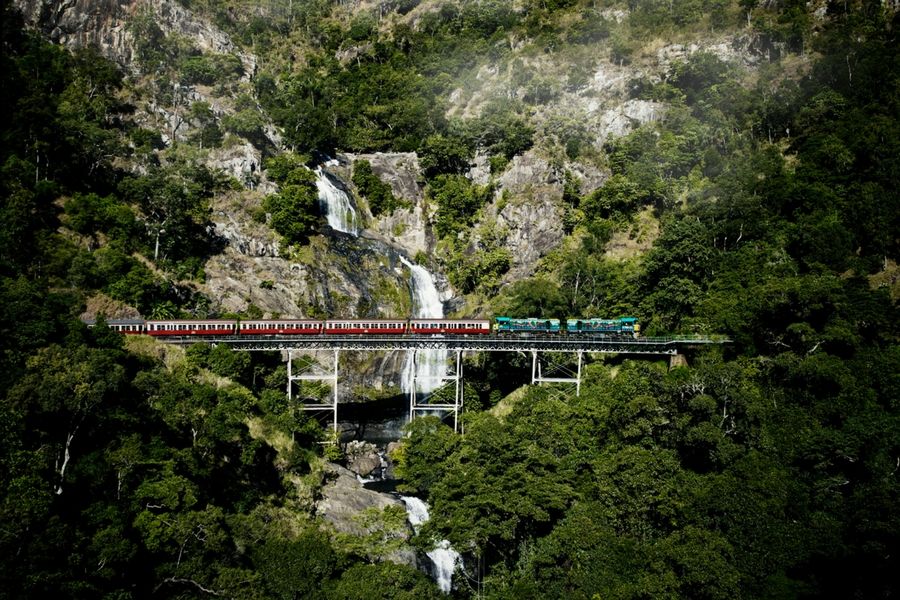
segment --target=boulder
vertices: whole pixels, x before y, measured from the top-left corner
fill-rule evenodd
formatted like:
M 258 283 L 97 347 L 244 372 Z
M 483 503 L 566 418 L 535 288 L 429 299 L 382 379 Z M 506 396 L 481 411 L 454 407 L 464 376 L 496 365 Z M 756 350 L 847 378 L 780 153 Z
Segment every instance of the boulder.
M 377 448 L 374 444 L 356 440 L 349 441 L 345 448 L 345 453 L 349 470 L 364 478 L 376 475 L 380 476 L 380 471 L 382 464 L 382 460 Z
M 327 477 L 331 480 L 321 489 L 322 498 L 316 503 L 316 514 L 332 525 L 336 531 L 349 535 L 362 536 L 372 533 L 362 526 L 356 517 L 368 509 L 383 510 L 390 506 L 399 506 L 405 510 L 405 505 L 396 496 L 367 489 L 360 483 L 353 472 L 337 465 L 329 464 L 326 468 Z M 407 547 L 401 550 L 390 554 L 387 559 L 396 563 L 416 567 L 417 563 L 415 553 L 411 548 Z M 407 540 L 411 537 L 412 531 L 411 526 L 403 539 Z

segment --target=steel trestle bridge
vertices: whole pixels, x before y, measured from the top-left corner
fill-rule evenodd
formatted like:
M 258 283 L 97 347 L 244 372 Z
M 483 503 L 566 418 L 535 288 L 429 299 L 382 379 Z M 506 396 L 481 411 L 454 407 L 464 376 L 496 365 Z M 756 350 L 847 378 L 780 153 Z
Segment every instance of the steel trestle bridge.
M 454 429 L 459 430 L 459 416 L 463 403 L 463 369 L 462 356 L 464 352 L 514 352 L 532 354 L 532 384 L 549 383 L 574 384 L 576 395 L 580 394 L 583 354 L 588 353 L 677 356 L 684 349 L 727 344 L 731 341 L 722 337 L 692 336 L 642 337 L 636 338 L 549 334 L 423 336 L 425 335 L 302 335 L 254 336 L 250 335 L 214 336 L 159 336 L 160 340 L 173 344 L 186 345 L 201 342 L 227 345 L 238 351 L 282 351 L 287 353 L 287 394 L 293 401 L 295 387 L 308 381 L 326 384 L 331 388 L 328 399 L 297 397 L 303 410 L 332 412 L 332 429 L 337 431 L 337 416 L 340 351 L 411 351 L 416 362 L 420 351 L 448 350 L 448 370 L 434 382 L 438 387 L 430 398 L 439 398 L 433 401 L 417 397 L 414 367 L 410 398 L 410 419 L 422 412 L 440 412 L 452 414 Z M 555 365 L 545 374 L 540 355 L 545 353 L 569 353 L 575 355 L 576 366 L 571 369 Z M 326 352 L 328 359 L 325 364 L 305 361 L 295 368 L 294 360 L 311 351 Z

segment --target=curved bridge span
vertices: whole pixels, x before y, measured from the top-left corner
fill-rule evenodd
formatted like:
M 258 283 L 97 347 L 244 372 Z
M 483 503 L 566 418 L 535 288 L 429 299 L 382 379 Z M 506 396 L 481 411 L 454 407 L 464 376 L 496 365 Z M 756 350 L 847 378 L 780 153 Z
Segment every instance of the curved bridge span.
M 332 417 L 332 427 L 336 432 L 338 420 L 340 351 L 412 351 L 413 367 L 420 351 L 446 350 L 448 354 L 447 368 L 442 376 L 430 382 L 439 386 L 428 398 L 416 393 L 416 368 L 412 369 L 409 417 L 413 418 L 423 412 L 439 412 L 445 416 L 452 415 L 454 430 L 459 430 L 459 417 L 463 404 L 463 352 L 513 352 L 532 355 L 532 384 L 553 383 L 574 385 L 576 395 L 580 394 L 584 353 L 677 356 L 682 349 L 727 344 L 731 341 L 720 337 L 685 336 L 625 338 L 611 338 L 553 334 L 523 335 L 517 336 L 482 335 L 478 336 L 369 335 L 221 336 L 161 336 L 156 339 L 172 344 L 186 345 L 202 342 L 225 344 L 238 351 L 281 351 L 287 354 L 287 394 L 291 400 L 297 400 L 302 409 L 308 411 L 328 411 Z M 305 398 L 301 390 L 309 382 L 325 383 L 330 389 L 327 398 Z M 327 356 L 323 362 L 302 360 L 295 366 L 294 359 L 311 352 L 324 352 Z M 541 354 L 573 354 L 568 367 L 557 360 L 541 360 Z

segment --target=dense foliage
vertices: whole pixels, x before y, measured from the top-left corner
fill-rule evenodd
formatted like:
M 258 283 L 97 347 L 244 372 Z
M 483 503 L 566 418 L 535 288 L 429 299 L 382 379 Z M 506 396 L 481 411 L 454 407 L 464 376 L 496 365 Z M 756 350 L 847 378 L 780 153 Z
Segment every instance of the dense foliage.
M 371 536 L 339 536 L 314 520 L 313 502 L 323 480 L 323 431 L 287 401 L 279 358 L 198 345 L 183 352 L 80 323 L 87 298 L 104 297 L 154 317 L 207 314 L 211 301 L 194 290 L 207 258 L 222 248 L 210 225 L 210 200 L 237 183 L 202 165 L 201 152 L 239 136 L 268 154 L 266 174 L 279 190 L 264 198 L 261 217 L 290 244 L 304 244 L 319 222 L 310 154 L 272 153 L 265 118 L 275 119 L 295 152 L 418 151 L 437 241 L 437 261 L 458 291 L 488 299 L 496 312 L 550 316 L 635 314 L 650 334 L 677 331 L 728 334 L 733 345 L 690 355 L 689 367 L 617 358 L 587 363 L 581 396 L 562 396 L 550 388 L 521 389 L 528 367 L 520 356 L 481 357 L 467 367 L 464 436 L 428 417 L 415 420 L 396 455 L 402 489 L 428 499 L 433 516 L 418 540 L 449 539 L 466 561 L 452 595 L 500 598 L 859 598 L 896 596 L 900 557 L 900 360 L 896 282 L 900 250 L 900 57 L 895 48 L 900 22 L 878 2 L 828 2 L 826 18 L 814 23 L 805 2 L 525 0 L 518 9 L 503 0 L 435 4 L 415 15 L 415 25 L 325 0 L 261 2 L 262 12 L 240 10 L 244 3 L 183 0 L 269 59 L 243 88 L 234 83 L 245 67 L 235 55 L 209 53 L 163 30 L 143 11 L 129 23 L 146 93 L 192 125 L 186 143 L 173 143 L 184 121 L 165 122 L 159 131 L 136 125 L 122 74 L 90 51 L 70 53 L 25 30 L 9 0 L 1 1 L 0 37 L 0 452 L 0 597 L 430 598 L 440 594 L 424 573 L 382 559 L 398 548 L 392 533 L 406 525 L 398 510 L 371 515 Z M 538 264 L 534 277 L 499 287 L 513 260 L 501 229 L 483 215 L 486 204 L 510 201 L 464 177 L 478 151 L 496 174 L 537 141 L 558 145 L 560 161 L 600 152 L 574 123 L 535 125 L 533 111 L 589 75 L 575 71 L 556 82 L 520 70 L 521 96 L 487 101 L 476 114 L 448 116 L 446 97 L 482 63 L 508 57 L 518 39 L 542 53 L 601 43 L 619 65 L 640 59 L 639 40 L 690 27 L 716 29 L 744 24 L 771 61 L 749 82 L 721 59 L 703 51 L 673 62 L 665 77 L 628 82 L 633 98 L 665 103 L 665 115 L 602 147 L 610 178 L 591 194 L 579 194 L 576 177 L 563 169 L 566 240 Z M 398 207 L 388 187 L 360 160 L 353 179 L 376 216 Z M 630 230 L 644 234 L 658 224 L 647 251 L 622 260 L 607 254 L 610 240 Z M 234 111 L 222 117 L 207 103 L 180 96 L 192 84 L 230 94 Z M 411 15 L 420 2 L 401 0 L 385 10 Z M 628 7 L 623 24 L 607 10 Z M 803 54 L 803 66 L 776 62 Z
M 470 414 L 462 441 L 444 440 L 426 420 L 414 423 L 399 459 L 406 486 L 428 497 L 435 514 L 430 531 L 469 553 L 482 578 L 478 587 L 496 598 L 783 597 L 885 597 L 895 594 L 900 538 L 895 504 L 898 499 L 898 311 L 888 286 L 877 284 L 899 255 L 900 201 L 896 193 L 898 120 L 896 83 L 900 78 L 893 31 L 876 6 L 839 12 L 815 43 L 822 55 L 800 87 L 776 74 L 751 91 L 734 84 L 727 65 L 703 52 L 673 66 L 667 82 L 636 87 L 637 96 L 667 99 L 668 116 L 606 146 L 613 174 L 603 187 L 577 201 L 579 228 L 563 249 L 544 258 L 536 277 L 508 286 L 494 303 L 499 312 L 563 317 L 573 314 L 638 314 L 650 333 L 683 330 L 728 333 L 735 343 L 728 351 L 698 354 L 690 369 L 623 361 L 588 366 L 588 385 L 576 399 L 532 388 L 499 414 Z M 661 234 L 640 262 L 604 258 L 603 249 L 613 230 L 639 226 L 646 209 L 660 216 Z M 484 406 L 497 403 L 496 388 L 510 389 L 525 381 L 509 382 L 510 365 L 489 358 L 467 372 Z M 652 14 L 639 5 L 635 14 L 649 20 Z
M 365 160 L 354 161 L 352 180 L 358 191 L 368 202 L 371 213 L 376 217 L 384 213 L 389 214 L 404 204 L 395 197 L 389 185 L 381 180 L 374 172 L 369 162 Z
M 376 580 L 390 597 L 428 598 L 437 590 L 424 574 L 404 565 L 366 564 L 371 548 L 363 541 L 352 544 L 333 539 L 309 517 L 311 492 L 321 484 L 321 427 L 294 410 L 283 391 L 284 367 L 278 360 L 199 345 L 183 353 L 127 343 L 100 321 L 90 330 L 77 319 L 87 297 L 98 294 L 131 305 L 152 318 L 205 313 L 207 301 L 174 278 L 201 278 L 204 258 L 221 248 L 208 221 L 210 197 L 232 183 L 202 165 L 190 147 L 175 147 L 160 155 L 160 132 L 137 128 L 127 121 L 131 108 L 122 102 L 122 78 L 114 66 L 90 52 L 71 54 L 26 31 L 8 2 L 2 2 L 1 77 L 4 88 L 0 153 L 3 226 L 0 230 L 0 431 L 0 598 L 194 597 L 220 594 L 234 598 L 359 598 L 371 594 Z M 269 201 L 274 227 L 293 240 L 302 237 L 317 218 L 309 202 L 316 197 L 310 171 L 291 156 L 274 161 L 271 171 L 282 187 Z M 138 166 L 124 173 L 115 159 Z M 205 78 L 196 60 L 190 68 Z
M 295 243 L 304 241 L 318 221 L 318 194 L 315 182 L 315 174 L 304 165 L 301 157 L 293 154 L 285 154 L 268 159 L 267 166 L 270 177 L 280 184 L 279 191 L 266 197 L 263 203 L 264 210 L 271 215 L 270 226 L 290 243 Z

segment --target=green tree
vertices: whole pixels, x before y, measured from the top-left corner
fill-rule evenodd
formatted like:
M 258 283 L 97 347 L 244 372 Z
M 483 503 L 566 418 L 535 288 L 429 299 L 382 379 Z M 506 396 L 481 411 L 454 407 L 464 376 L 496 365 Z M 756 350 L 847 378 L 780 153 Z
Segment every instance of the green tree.
M 436 599 L 443 596 L 435 585 L 421 572 L 411 567 L 390 562 L 381 562 L 374 564 L 356 564 L 344 571 L 328 592 L 327 598 L 337 600 L 379 600 L 400 599 L 405 600 Z
M 306 184 L 289 184 L 281 187 L 278 193 L 267 196 L 263 205 L 266 211 L 271 213 L 270 225 L 290 243 L 303 243 L 307 236 L 318 221 L 317 202 L 319 198 L 312 185 Z
M 82 348 L 71 350 L 56 345 L 41 350 L 28 360 L 26 376 L 13 387 L 9 396 L 9 402 L 38 420 L 52 416 L 53 427 L 41 428 L 46 437 L 44 441 L 53 451 L 56 472 L 53 490 L 57 496 L 63 493 L 74 450 L 73 443 L 78 435 L 88 435 L 91 429 L 91 420 L 96 418 L 101 405 L 109 400 L 123 385 L 124 372 L 105 351 Z
M 402 445 L 392 457 L 396 464 L 397 474 L 403 481 L 400 490 L 408 492 L 427 494 L 432 485 L 442 477 L 444 464 L 459 443 L 459 439 L 451 429 L 434 417 L 427 416 L 413 420 L 405 427 L 409 437 L 404 438 Z
M 384 213 L 390 213 L 397 208 L 406 204 L 394 196 L 391 187 L 380 179 L 373 171 L 370 163 L 365 160 L 358 160 L 353 162 L 353 170 L 352 181 L 359 191 L 367 200 L 373 216 L 378 216 Z
M 447 136 L 436 134 L 426 138 L 418 152 L 420 159 L 420 166 L 427 177 L 432 178 L 440 174 L 460 174 L 467 170 L 473 154 L 472 149 L 465 139 L 455 136 Z
M 333 549 L 330 540 L 323 533 L 313 530 L 305 530 L 295 539 L 283 539 L 273 536 L 269 537 L 253 551 L 253 561 L 262 577 L 262 581 L 269 592 L 278 598 L 292 599 L 297 598 L 312 599 L 321 597 L 323 584 L 335 575 L 340 558 Z
M 427 189 L 428 197 L 437 203 L 437 209 L 434 227 L 437 234 L 441 237 L 447 236 L 460 231 L 474 222 L 478 210 L 482 207 L 489 197 L 490 188 L 474 185 L 462 175 L 438 175 L 429 184 Z

